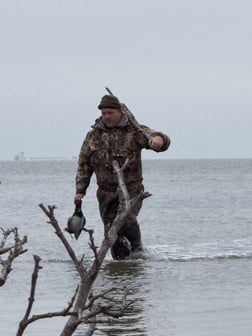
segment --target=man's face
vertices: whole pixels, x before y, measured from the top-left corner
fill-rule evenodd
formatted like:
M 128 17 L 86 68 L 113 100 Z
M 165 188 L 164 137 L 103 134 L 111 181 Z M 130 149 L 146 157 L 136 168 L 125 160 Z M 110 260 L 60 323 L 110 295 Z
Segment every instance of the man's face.
M 102 119 L 104 123 L 107 127 L 113 127 L 119 124 L 119 123 L 121 119 L 122 114 L 121 110 L 113 108 L 104 108 L 101 110 L 102 118 Z

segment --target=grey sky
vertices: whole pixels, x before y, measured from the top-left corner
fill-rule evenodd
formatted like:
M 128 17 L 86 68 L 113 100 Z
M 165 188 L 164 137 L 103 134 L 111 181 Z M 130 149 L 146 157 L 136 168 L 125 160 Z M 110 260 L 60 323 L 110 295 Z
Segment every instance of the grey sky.
M 172 138 L 172 145 L 169 151 L 161 154 L 145 154 L 144 157 L 159 158 L 193 158 L 252 157 L 252 20 L 252 0 L 78 0 L 42 0 L 0 0 L 0 107 L 1 121 L 0 144 L 0 160 L 11 160 L 20 151 L 24 151 L 27 157 L 36 156 L 63 156 L 70 157 L 78 155 L 82 140 L 99 113 L 97 106 L 107 86 L 130 108 L 140 122 L 166 133 Z

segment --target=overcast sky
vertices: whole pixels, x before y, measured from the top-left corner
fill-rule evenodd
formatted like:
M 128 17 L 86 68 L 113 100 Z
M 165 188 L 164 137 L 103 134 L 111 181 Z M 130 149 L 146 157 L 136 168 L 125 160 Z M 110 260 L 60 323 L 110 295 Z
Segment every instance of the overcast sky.
M 67 0 L 0 0 L 0 156 L 0 160 L 12 160 L 18 152 L 24 151 L 26 156 L 59 156 L 70 157 L 78 155 L 83 138 L 99 113 L 97 106 L 107 86 L 131 109 L 138 121 L 168 134 L 173 141 L 169 151 L 159 154 L 143 155 L 148 158 L 252 158 L 252 0 Z

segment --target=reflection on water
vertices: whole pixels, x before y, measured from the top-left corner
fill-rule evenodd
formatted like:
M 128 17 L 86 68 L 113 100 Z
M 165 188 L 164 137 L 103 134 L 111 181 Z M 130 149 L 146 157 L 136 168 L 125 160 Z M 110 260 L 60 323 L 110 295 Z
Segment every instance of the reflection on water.
M 134 280 L 142 278 L 144 274 L 144 268 L 143 261 L 139 259 L 135 260 L 121 261 L 114 262 L 116 261 L 111 261 L 104 264 L 103 270 L 107 278 L 114 280 L 118 278 L 121 279 L 125 279 L 129 280 L 133 278 Z
M 123 293 L 125 286 L 128 291 L 127 301 L 132 303 L 127 308 L 123 317 L 116 319 L 105 324 L 97 324 L 97 329 L 95 335 L 106 335 L 110 336 L 127 335 L 143 336 L 147 335 L 144 318 L 144 295 L 143 290 L 144 274 L 145 274 L 143 262 L 142 260 L 131 260 L 127 261 L 106 261 L 100 273 L 93 290 L 95 295 L 104 290 L 104 284 L 110 288 L 116 288 L 117 290 L 113 297 L 113 299 L 121 303 L 123 298 Z M 86 330 L 86 326 L 81 326 L 76 334 L 80 336 L 83 335 L 83 331 Z

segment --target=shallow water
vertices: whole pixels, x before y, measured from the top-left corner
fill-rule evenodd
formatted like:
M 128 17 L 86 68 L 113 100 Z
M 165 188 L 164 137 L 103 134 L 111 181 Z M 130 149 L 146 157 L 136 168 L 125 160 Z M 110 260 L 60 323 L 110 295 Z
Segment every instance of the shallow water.
M 207 336 L 250 336 L 252 332 L 251 310 L 252 306 L 252 238 L 251 211 L 252 160 L 146 160 L 144 163 L 145 189 L 154 195 L 145 200 L 139 219 L 141 224 L 144 247 L 144 251 L 138 259 L 120 262 L 114 262 L 108 254 L 94 287 L 94 293 L 113 286 L 120 288 L 126 284 L 131 290 L 130 298 L 137 300 L 128 312 L 127 317 L 110 326 L 99 325 L 95 335 L 104 335 Z M 66 220 L 73 212 L 74 181 L 76 165 L 76 161 L 28 162 L 0 162 L 0 227 L 18 226 L 21 235 L 28 235 L 28 252 L 17 259 L 7 282 L 0 290 L 1 335 L 15 335 L 18 324 L 24 314 L 29 294 L 31 273 L 33 268 L 33 254 L 37 254 L 42 258 L 36 297 L 33 313 L 41 313 L 63 309 L 69 301 L 78 282 L 78 276 L 64 249 L 38 206 L 41 202 L 47 205 L 55 204 L 57 208 L 55 214 L 63 228 L 66 224 Z M 103 236 L 103 228 L 99 217 L 95 195 L 96 185 L 93 179 L 84 204 L 84 212 L 87 219 L 87 228 L 95 228 L 95 238 L 98 246 Z M 59 335 L 66 320 L 63 317 L 34 323 L 26 329 L 25 336 Z M 85 252 L 87 261 L 91 258 L 87 236 L 83 233 L 78 242 L 69 239 L 78 256 Z M 77 331 L 76 335 L 83 335 L 84 326 Z

